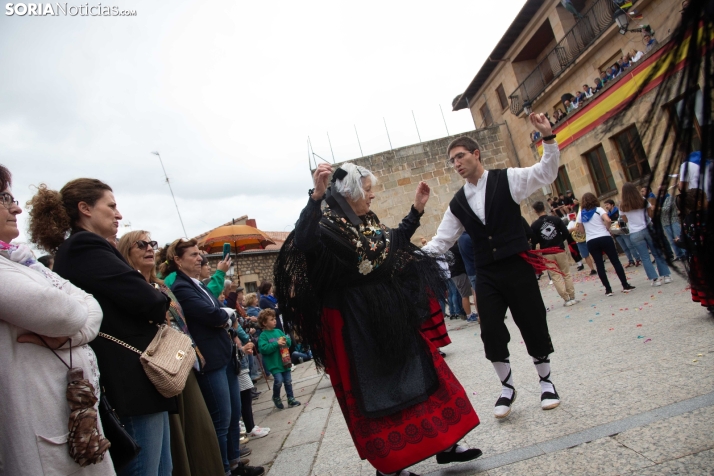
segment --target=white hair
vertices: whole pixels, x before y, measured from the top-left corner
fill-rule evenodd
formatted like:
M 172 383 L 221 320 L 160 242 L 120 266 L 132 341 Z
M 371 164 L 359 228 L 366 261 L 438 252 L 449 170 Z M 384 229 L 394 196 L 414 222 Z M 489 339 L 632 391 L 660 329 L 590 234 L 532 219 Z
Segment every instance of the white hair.
M 365 193 L 363 187 L 363 180 L 370 177 L 372 186 L 376 185 L 377 179 L 369 169 L 347 162 L 340 166 L 347 174 L 344 178 L 335 182 L 336 191 L 345 197 L 354 201 L 365 197 Z

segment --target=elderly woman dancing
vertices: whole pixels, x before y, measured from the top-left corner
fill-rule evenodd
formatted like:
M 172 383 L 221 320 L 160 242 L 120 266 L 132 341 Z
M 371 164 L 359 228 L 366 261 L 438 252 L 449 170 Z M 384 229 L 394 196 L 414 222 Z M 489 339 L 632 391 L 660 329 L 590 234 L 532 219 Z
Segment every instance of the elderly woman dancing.
M 482 454 L 479 449 L 467 449 L 457 443 L 480 422 L 464 390 L 435 347 L 422 333 L 436 322 L 443 322 L 436 297 L 445 291 L 437 260 L 422 253 L 410 240 L 417 228 L 430 194 L 429 186 L 423 182 L 418 185 L 414 204 L 398 228 L 391 229 L 382 224 L 370 209 L 376 177 L 365 168 L 347 162 L 336 170 L 328 189 L 332 168 L 327 164 L 319 165 L 313 176 L 315 186 L 295 228 L 285 242 L 275 266 L 276 296 L 285 318 L 311 348 L 317 365 L 328 373 L 358 453 L 377 469 L 377 475 L 414 475 L 404 469 L 436 454 L 439 464 L 473 460 Z

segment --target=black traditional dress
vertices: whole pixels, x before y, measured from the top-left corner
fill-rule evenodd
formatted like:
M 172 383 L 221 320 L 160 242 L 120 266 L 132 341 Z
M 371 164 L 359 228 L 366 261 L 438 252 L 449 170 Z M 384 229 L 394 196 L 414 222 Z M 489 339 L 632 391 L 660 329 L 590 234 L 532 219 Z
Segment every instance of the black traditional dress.
M 437 260 L 424 254 L 409 241 L 419 225 L 420 215 L 413 207 L 397 229 L 391 229 L 381 224 L 373 212 L 358 218 L 343 198 L 328 191 L 325 208 L 311 198 L 284 245 L 275 266 L 276 294 L 286 320 L 292 323 L 304 342 L 311 346 L 317 365 L 324 367 L 329 376 L 359 455 L 384 474 L 398 471 L 450 448 L 480 423 L 464 390 L 434 346 L 424 334 L 424 329 L 433 326 L 435 314 L 441 312 L 434 296 L 446 291 Z

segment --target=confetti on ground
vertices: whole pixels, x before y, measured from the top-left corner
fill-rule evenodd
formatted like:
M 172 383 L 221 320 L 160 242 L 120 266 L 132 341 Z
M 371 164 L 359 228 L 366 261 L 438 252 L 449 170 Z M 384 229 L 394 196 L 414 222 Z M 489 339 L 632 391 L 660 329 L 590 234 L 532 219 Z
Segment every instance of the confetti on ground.
M 651 341 L 653 339 L 649 338 L 645 340 L 644 343 L 647 343 Z
M 598 312 L 596 313 L 594 314 L 596 315 L 600 315 L 600 313 Z
M 590 318 L 589 322 L 593 322 L 592 318 L 591 320 Z
M 696 359 L 694 359 L 693 362 L 698 362 L 698 360 Z
M 702 357 L 704 355 L 702 354 L 697 354 L 698 357 Z
M 610 331 L 614 330 L 614 328 L 609 328 Z
M 640 339 L 644 338 L 646 336 L 638 335 L 637 338 Z
M 642 324 L 637 324 L 636 327 L 642 327 Z
M 570 315 L 566 315 L 565 318 L 570 318 Z

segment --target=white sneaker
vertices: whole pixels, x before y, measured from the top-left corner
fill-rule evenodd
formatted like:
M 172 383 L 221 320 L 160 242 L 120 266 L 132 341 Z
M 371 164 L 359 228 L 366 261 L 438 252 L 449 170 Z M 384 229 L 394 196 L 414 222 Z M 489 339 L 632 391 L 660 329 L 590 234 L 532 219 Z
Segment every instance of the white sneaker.
M 549 282 L 549 285 L 553 285 L 553 281 L 551 279 Z
M 240 430 L 241 434 L 245 434 L 246 432 L 246 428 L 244 423 L 241 419 L 241 421 L 239 421 L 240 425 Z
M 270 428 L 263 428 L 256 426 L 255 425 L 250 434 L 251 438 L 260 438 L 264 437 L 268 435 L 270 431 Z
M 512 405 L 515 401 L 517 394 L 515 388 L 513 392 L 512 398 L 500 397 L 496 403 L 494 410 L 494 414 L 495 418 L 500 419 L 507 417 L 510 413 L 512 409 Z
M 668 284 L 672 282 L 672 280 L 671 276 L 665 276 L 663 280 L 664 284 Z
M 661 286 L 662 284 L 662 279 L 660 278 L 656 278 L 651 281 L 651 286 L 656 287 Z

